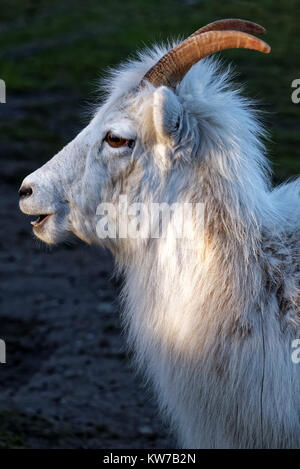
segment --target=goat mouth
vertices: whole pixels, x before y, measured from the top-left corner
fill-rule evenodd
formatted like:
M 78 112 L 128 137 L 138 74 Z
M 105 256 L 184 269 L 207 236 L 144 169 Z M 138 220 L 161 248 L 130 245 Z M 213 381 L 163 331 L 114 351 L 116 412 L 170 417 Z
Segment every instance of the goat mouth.
M 42 214 L 38 216 L 38 217 L 35 221 L 31 221 L 31 225 L 32 224 L 34 228 L 38 227 L 45 223 L 46 221 L 52 214 Z

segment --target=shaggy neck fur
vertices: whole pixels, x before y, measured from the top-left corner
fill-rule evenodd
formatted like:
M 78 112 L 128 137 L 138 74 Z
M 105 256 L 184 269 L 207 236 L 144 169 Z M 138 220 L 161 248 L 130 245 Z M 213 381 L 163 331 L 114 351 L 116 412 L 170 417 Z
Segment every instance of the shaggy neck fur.
M 276 391 L 289 374 L 290 346 L 291 340 L 296 337 L 299 324 L 283 339 L 281 326 L 278 321 L 279 307 L 277 300 L 277 288 L 270 292 L 267 287 L 267 281 L 273 283 L 274 269 L 263 250 L 262 243 L 262 233 L 255 222 L 246 230 L 244 222 L 239 223 L 212 197 L 207 205 L 207 228 L 196 249 L 186 249 L 182 241 L 177 241 L 170 237 L 165 240 L 156 240 L 136 256 L 126 270 L 126 282 L 123 293 L 125 304 L 123 319 L 128 332 L 129 345 L 134 349 L 136 364 L 154 386 L 161 408 L 173 425 L 174 430 L 183 446 L 191 448 L 232 447 L 237 448 L 292 447 L 299 444 L 298 418 L 292 407 L 298 408 L 296 393 L 290 396 L 287 410 L 281 396 Z M 272 423 L 275 414 L 281 424 L 274 432 Z M 298 298 L 299 287 L 295 281 L 294 292 Z M 282 356 L 281 365 L 277 370 L 278 354 Z M 280 343 L 284 350 L 274 348 L 274 343 Z M 292 315 L 299 314 L 299 301 Z M 299 378 L 294 368 L 293 375 L 296 382 Z M 275 247 L 281 249 L 283 244 L 279 241 Z M 211 196 L 208 183 L 208 196 Z

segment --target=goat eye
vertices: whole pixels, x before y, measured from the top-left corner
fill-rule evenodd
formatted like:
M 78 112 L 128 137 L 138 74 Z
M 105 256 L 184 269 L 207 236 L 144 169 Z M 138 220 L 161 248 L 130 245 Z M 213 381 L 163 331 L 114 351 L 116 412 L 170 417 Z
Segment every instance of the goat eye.
M 134 140 L 130 139 L 126 139 L 118 136 L 110 132 L 108 132 L 105 137 L 104 140 L 112 147 L 116 148 L 123 147 L 127 147 L 125 146 L 132 148 L 134 144 Z

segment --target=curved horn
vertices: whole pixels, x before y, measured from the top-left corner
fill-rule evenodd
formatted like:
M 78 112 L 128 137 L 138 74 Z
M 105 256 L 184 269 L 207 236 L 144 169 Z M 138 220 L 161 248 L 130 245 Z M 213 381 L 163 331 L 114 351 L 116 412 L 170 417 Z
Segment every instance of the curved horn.
M 173 87 L 180 81 L 193 65 L 203 58 L 215 52 L 222 50 L 236 48 L 244 48 L 256 50 L 265 53 L 270 53 L 270 46 L 263 41 L 245 32 L 230 30 L 216 31 L 214 30 L 195 34 L 189 37 L 162 57 L 145 75 L 141 83 L 147 81 L 156 86 L 164 85 Z
M 265 28 L 253 22 L 247 20 L 237 19 L 223 19 L 210 23 L 203 27 L 202 27 L 188 37 L 192 37 L 202 33 L 214 30 L 216 31 L 227 30 L 235 30 L 245 32 L 251 34 L 265 34 L 266 32 Z

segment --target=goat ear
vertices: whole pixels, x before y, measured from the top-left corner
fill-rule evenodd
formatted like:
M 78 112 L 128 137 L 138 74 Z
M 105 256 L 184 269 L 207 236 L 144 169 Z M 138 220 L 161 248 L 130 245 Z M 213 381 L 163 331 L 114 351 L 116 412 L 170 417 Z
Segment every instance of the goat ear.
M 158 140 L 163 141 L 176 139 L 176 137 L 181 127 L 183 112 L 183 108 L 175 94 L 168 88 L 164 86 L 160 86 L 154 93 L 153 102 L 153 118 L 155 129 L 157 134 Z

